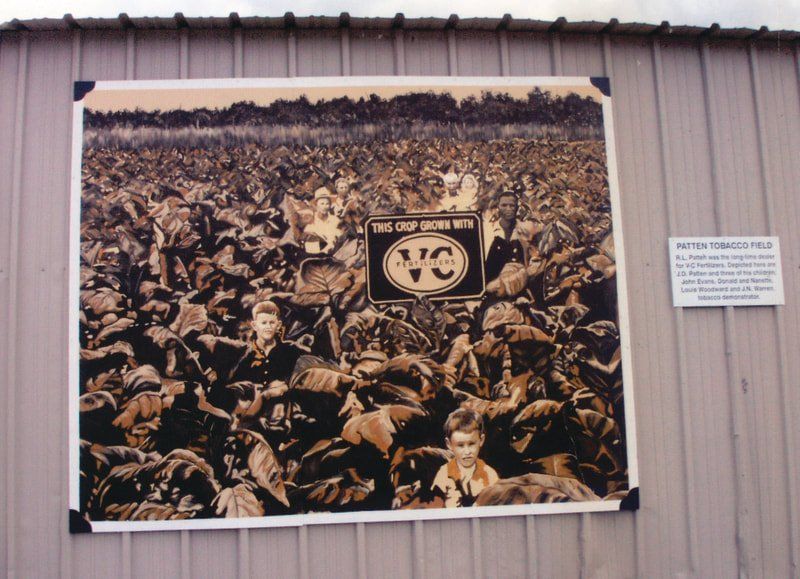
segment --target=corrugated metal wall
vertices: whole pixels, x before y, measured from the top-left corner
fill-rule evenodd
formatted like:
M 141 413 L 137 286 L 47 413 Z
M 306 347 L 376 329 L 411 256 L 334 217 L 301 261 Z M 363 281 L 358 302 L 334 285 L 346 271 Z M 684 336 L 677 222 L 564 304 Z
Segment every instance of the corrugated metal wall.
M 796 47 L 778 42 L 543 32 L 403 29 L 313 28 L 309 29 L 101 30 L 2 33 L 0 41 L 0 411 L 2 418 L 0 568 L 10 577 L 197 577 L 201 576 L 360 577 L 375 576 L 474 577 L 799 577 L 800 548 L 800 426 L 800 312 L 796 298 L 800 284 L 800 103 Z M 72 80 L 396 74 L 417 75 L 587 75 L 611 77 L 627 260 L 642 509 L 636 512 L 324 526 L 310 528 L 91 535 L 67 533 L 67 258 Z M 672 309 L 666 237 L 722 235 L 779 235 L 782 247 L 786 305 L 778 308 Z

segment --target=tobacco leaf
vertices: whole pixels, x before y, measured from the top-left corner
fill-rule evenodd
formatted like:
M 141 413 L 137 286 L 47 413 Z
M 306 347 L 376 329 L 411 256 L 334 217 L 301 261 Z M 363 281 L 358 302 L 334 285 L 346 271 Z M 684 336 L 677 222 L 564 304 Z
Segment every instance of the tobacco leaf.
M 591 489 L 576 479 L 542 474 L 532 473 L 507 479 L 502 479 L 493 485 L 483 490 L 478 496 L 475 505 L 482 506 L 517 505 L 536 503 L 549 503 L 591 501 L 601 500 Z
M 81 349 L 80 354 L 80 360 L 98 360 L 114 354 L 123 354 L 129 357 L 133 357 L 136 356 L 130 343 L 122 341 L 106 346 L 94 349 Z
M 375 480 L 362 478 L 356 469 L 348 468 L 339 475 L 301 486 L 292 492 L 293 501 L 302 500 L 309 511 L 321 511 L 352 510 L 368 499 L 375 490 Z
M 482 324 L 482 331 L 487 332 L 497 327 L 510 324 L 522 324 L 525 320 L 522 312 L 516 306 L 504 301 L 493 305 L 485 312 Z
M 179 312 L 175 319 L 169 327 L 171 331 L 182 338 L 193 331 L 197 331 L 201 332 L 206 328 L 208 321 L 207 310 L 203 305 L 197 304 L 181 303 Z
M 100 343 L 110 335 L 121 332 L 134 325 L 135 320 L 128 318 L 122 318 L 103 328 L 90 343 L 90 347 Z
M 304 370 L 295 375 L 290 385 L 293 388 L 300 390 L 307 390 L 313 392 L 322 392 L 342 396 L 349 387 L 352 387 L 358 380 L 354 377 L 337 369 L 333 369 L 325 367 L 312 367 Z
M 271 447 L 261 434 L 250 430 L 241 430 L 233 433 L 232 437 L 244 444 L 247 450 L 246 471 L 242 468 L 240 476 L 245 477 L 245 481 L 252 481 L 259 487 L 269 492 L 276 500 L 284 505 L 289 506 L 280 465 Z M 234 466 L 229 466 L 230 470 Z
M 391 405 L 381 407 L 377 410 L 365 413 L 348 420 L 342 430 L 342 438 L 354 445 L 368 444 L 376 448 L 385 458 L 389 458 L 389 450 L 394 443 L 394 435 L 406 428 L 413 419 L 424 416 L 424 412 L 417 409 L 402 405 Z
M 497 278 L 489 282 L 486 286 L 487 293 L 493 294 L 499 297 L 515 297 L 525 289 L 528 279 L 528 275 L 525 265 L 514 262 L 510 262 L 504 265 Z
M 353 275 L 343 263 L 329 257 L 309 258 L 300 265 L 295 285 L 295 294 L 291 299 L 292 303 L 301 306 L 322 306 L 329 305 L 335 296 L 343 293 L 350 288 L 353 281 Z
M 123 385 L 124 389 L 132 394 L 137 393 L 143 390 L 157 391 L 161 389 L 162 379 L 155 367 L 151 365 L 143 365 L 136 368 L 132 369 L 125 373 L 123 380 Z
M 264 516 L 265 512 L 263 506 L 246 484 L 241 483 L 236 486 L 222 489 L 218 495 L 212 501 L 211 506 L 215 508 L 215 515 L 231 518 L 235 518 L 255 516 Z
M 123 300 L 122 294 L 110 288 L 103 287 L 95 290 L 87 290 L 81 291 L 80 296 L 81 306 L 94 312 L 94 314 L 99 316 L 111 312 L 120 312 L 124 309 L 119 305 Z
M 129 460 L 130 477 L 108 477 L 109 466 L 86 468 L 92 518 L 219 516 L 224 489 L 248 489 L 268 514 L 308 510 L 441 506 L 425 495 L 431 473 L 445 458 L 442 428 L 450 412 L 462 405 L 477 408 L 488 419 L 487 461 L 504 476 L 533 472 L 579 477 L 598 494 L 620 491 L 626 483 L 619 339 L 615 311 L 604 296 L 616 275 L 603 142 L 528 139 L 457 140 L 430 134 L 429 138 L 319 144 L 296 141 L 278 146 L 197 146 L 85 147 L 81 234 L 81 390 L 103 406 L 83 413 L 80 429 L 88 444 L 128 440 L 131 454 L 108 457 L 114 468 Z M 521 186 L 519 219 L 532 243 L 528 268 L 510 265 L 482 303 L 366 304 L 364 250 L 359 228 L 367 214 L 417 211 L 436 207 L 442 194 L 442 174 L 452 171 L 480 175 L 482 210 L 492 211 L 491 197 L 512 184 Z M 271 430 L 271 406 L 247 418 L 247 428 L 271 445 L 273 470 L 282 477 L 289 506 L 258 483 L 259 478 L 277 488 L 276 479 L 251 473 L 250 457 L 269 473 L 271 460 L 253 435 L 234 434 L 246 416 L 213 406 L 214 392 L 257 391 L 255 384 L 226 383 L 227 349 L 240 349 L 251 339 L 250 307 L 266 298 L 279 304 L 287 339 L 302 341 L 318 361 L 298 368 L 288 380 L 282 431 Z M 351 181 L 350 194 L 340 203 L 345 238 L 334 257 L 307 257 L 295 236 L 313 212 L 309 203 L 317 186 L 331 186 L 340 175 Z M 165 489 L 154 484 L 157 473 L 169 471 L 150 450 L 191 449 L 221 476 L 222 486 L 200 470 L 188 476 L 197 485 L 170 474 Z M 542 485 L 536 500 L 556 500 L 564 491 Z M 619 445 L 601 418 L 618 420 Z M 190 467 L 173 456 L 174 474 Z M 365 497 L 355 489 L 372 485 L 376 488 Z M 194 341 L 203 344 L 201 367 Z M 190 380 L 204 380 L 182 395 Z M 303 129 L 281 127 L 286 135 Z M 406 415 L 405 426 L 392 418 Z M 120 406 L 116 412 L 105 392 Z

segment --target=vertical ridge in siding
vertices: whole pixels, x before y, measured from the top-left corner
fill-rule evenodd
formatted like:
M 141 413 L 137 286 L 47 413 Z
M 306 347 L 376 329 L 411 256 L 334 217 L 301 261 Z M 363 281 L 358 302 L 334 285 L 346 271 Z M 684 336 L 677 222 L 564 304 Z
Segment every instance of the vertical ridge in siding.
M 769 536 L 766 547 L 776 550 L 766 559 L 774 564 L 767 570 L 769 574 L 790 576 L 797 567 L 798 546 L 797 537 L 797 520 L 795 510 L 797 495 L 793 482 L 794 447 L 791 434 L 788 398 L 789 377 L 788 370 L 788 354 L 785 341 L 785 326 L 783 308 L 776 307 L 764 312 L 765 323 L 768 319 L 774 328 L 774 343 L 777 356 L 777 388 L 773 389 L 772 404 L 762 416 L 766 425 L 770 424 L 769 417 L 780 415 L 780 423 L 771 422 L 773 429 L 766 428 L 766 447 L 761 448 L 769 458 L 769 464 L 774 465 L 768 491 L 760 494 L 773 500 L 772 509 L 785 524 L 770 525 L 767 529 Z M 776 180 L 781 176 L 772 165 L 768 143 L 769 139 L 760 67 L 758 49 L 751 43 L 748 47 L 748 53 L 759 157 L 759 166 L 766 213 L 768 235 L 778 235 L 777 218 L 775 212 Z M 772 437 L 783 439 L 783 445 L 771 444 Z M 784 567 L 781 560 L 781 554 L 788 554 Z M 779 111 L 780 104 L 776 102 L 771 111 Z M 783 502 L 776 499 L 783 494 Z M 785 458 L 782 462 L 781 453 Z
M 692 471 L 687 488 L 695 522 L 704 528 L 730 529 L 735 518 L 732 501 L 734 473 L 729 458 L 733 453 L 731 439 L 724 433 L 730 418 L 726 413 L 728 392 L 724 378 L 716 369 L 725 367 L 725 356 L 718 337 L 723 334 L 723 315 L 717 308 L 695 308 L 676 313 L 684 327 L 677 338 L 683 342 L 683 363 L 685 375 L 679 374 L 681 380 L 687 380 L 685 389 L 679 385 L 682 399 L 682 411 L 688 414 L 680 420 L 687 422 L 682 436 L 691 443 L 691 452 L 683 459 Z M 668 120 L 664 128 L 668 137 L 668 153 L 671 161 L 670 196 L 675 214 L 672 236 L 713 235 L 714 211 L 710 177 L 711 169 L 708 148 L 699 52 L 694 42 L 685 42 L 661 51 L 664 100 L 659 102 Z M 713 576 L 726 576 L 735 570 L 734 540 L 726 540 L 726 532 L 699 532 L 695 537 L 694 553 L 705 553 L 700 563 Z M 726 567 L 732 560 L 734 567 Z
M 230 78 L 234 69 L 234 39 L 231 30 L 220 31 L 208 30 L 191 30 L 188 34 L 188 78 L 196 79 L 209 78 Z
M 680 400 L 681 430 L 680 434 L 684 460 L 683 481 L 685 489 L 685 516 L 689 572 L 694 573 L 697 567 L 697 557 L 696 552 L 697 536 L 696 519 L 697 513 L 691 490 L 694 486 L 694 476 L 692 459 L 694 455 L 692 442 L 688 388 L 688 377 L 686 368 L 685 330 L 684 323 L 683 308 L 674 308 L 675 326 L 675 341 L 677 348 L 677 357 L 675 361 L 678 369 L 679 396 Z M 674 236 L 677 228 L 677 216 L 673 196 L 674 186 L 672 178 L 673 168 L 667 132 L 669 121 L 666 108 L 665 83 L 661 52 L 661 39 L 655 38 L 652 44 L 655 87 L 655 104 L 658 114 L 658 133 L 660 142 L 661 174 L 663 181 L 664 202 L 666 207 L 668 236 Z
M 72 536 L 65 531 L 69 528 L 70 482 L 69 477 L 65 476 L 62 482 L 60 529 L 60 575 L 62 579 L 71 579 L 73 575 L 73 551 Z M 68 414 L 71 393 L 69 388 L 61 387 L 59 394 L 61 413 L 61 436 L 65 443 L 60 445 L 61 451 L 61 458 L 59 465 L 62 473 L 70 473 L 71 440 L 69 431 L 71 418 Z M 66 283 L 71 284 L 70 264 L 72 257 L 71 245 L 72 235 L 70 228 L 72 224 L 70 212 L 73 204 L 71 186 L 72 153 L 71 142 L 76 136 L 70 131 L 69 135 L 70 145 L 67 155 L 69 169 L 65 177 L 68 181 L 67 192 L 67 217 L 69 225 L 67 227 L 67 238 L 71 242 L 63 244 L 67 246 L 66 270 Z M 82 44 L 83 34 L 80 30 L 72 31 L 70 63 L 70 79 L 72 83 L 81 79 Z M 72 326 L 71 308 L 74 304 L 71 297 L 72 287 L 66 287 L 64 313 L 66 322 L 64 340 L 67 357 L 70 351 L 68 341 Z M 72 372 L 72 364 L 78 361 L 66 360 L 64 376 L 64 383 L 68 385 Z M 74 122 L 70 111 L 70 120 Z
M 404 74 L 411 75 L 427 76 L 431 75 L 438 76 L 446 76 L 450 74 L 448 58 L 448 41 L 441 32 L 435 31 L 405 30 L 402 36 L 404 52 L 403 59 L 405 70 Z
M 287 41 L 288 33 L 283 31 L 261 30 L 243 30 L 242 34 L 243 52 L 243 76 L 256 78 L 263 77 L 288 77 L 288 52 Z
M 434 578 L 467 577 L 472 576 L 473 564 L 471 549 L 471 532 L 469 519 L 453 519 L 449 520 L 438 520 L 424 521 L 424 541 L 423 545 L 425 562 L 425 578 Z
M 392 76 L 396 72 L 395 63 L 396 54 L 395 45 L 396 41 L 392 36 L 391 32 L 382 30 L 378 31 L 368 30 L 351 30 L 350 35 L 350 49 L 351 73 L 356 76 L 371 76 L 375 75 Z M 402 29 L 397 31 L 402 34 Z
M 800 572 L 798 560 L 800 552 L 800 508 L 798 493 L 800 486 L 797 455 L 800 444 L 800 432 L 792 418 L 800 413 L 800 391 L 789 377 L 798 375 L 800 368 L 798 357 L 787 354 L 800 350 L 798 332 L 790 329 L 800 327 L 797 300 L 793 298 L 798 294 L 800 230 L 798 226 L 798 208 L 795 200 L 800 198 L 800 172 L 795 157 L 786 153 L 800 150 L 800 95 L 794 51 L 788 47 L 779 47 L 768 52 L 770 57 L 764 60 L 768 74 L 763 80 L 764 94 L 769 103 L 763 110 L 769 136 L 765 141 L 771 166 L 768 170 L 773 171 L 777 179 L 769 200 L 775 220 L 770 226 L 772 234 L 780 235 L 786 305 L 775 309 L 778 339 L 787 356 L 782 358 L 781 390 L 780 394 L 782 413 L 787 492 L 789 522 L 790 576 L 797 576 Z
M 17 556 L 16 537 L 19 532 L 16 517 L 16 506 L 17 490 L 16 479 L 18 463 L 16 459 L 17 363 L 17 338 L 18 320 L 17 309 L 19 290 L 20 217 L 22 166 L 21 154 L 23 141 L 29 42 L 27 37 L 21 37 L 14 48 L 5 43 L 0 46 L 0 62 L 6 63 L 15 56 L 13 74 L 9 65 L 6 81 L 3 86 L 9 88 L 6 101 L 9 105 L 11 135 L 11 149 L 4 157 L 9 160 L 10 184 L 4 191 L 9 191 L 8 206 L 7 244 L 3 244 L 7 249 L 7 255 L 3 255 L 5 296 L 3 317 L 6 338 L 4 353 L 4 419 L 5 425 L 4 456 L 5 472 L 3 478 L 5 495 L 3 503 L 5 535 L 3 539 L 5 569 L 7 577 L 12 578 L 17 576 Z
M 473 565 L 477 576 L 502 578 L 511 577 L 523 577 L 527 575 L 528 546 L 526 539 L 526 521 L 529 517 L 518 516 L 509 518 L 482 518 L 479 530 L 480 566 Z M 475 541 L 476 535 L 471 538 Z
M 460 76 L 498 76 L 502 74 L 500 49 L 497 39 L 497 32 L 460 31 L 452 35 L 455 45 L 455 53 L 457 57 L 457 71 Z
M 341 41 L 337 30 L 298 30 L 297 35 L 297 60 L 298 76 L 311 76 L 315 77 L 326 76 L 339 76 L 343 73 L 340 52 Z
M 83 33 L 82 68 L 82 80 L 125 80 L 125 65 L 126 61 L 125 40 L 119 34 L 105 31 L 87 31 Z
M 642 65 L 652 61 L 650 43 L 638 40 L 615 42 L 615 118 L 623 216 L 626 238 L 632 237 L 640 243 L 626 243 L 626 265 L 628 270 L 631 332 L 636 390 L 639 458 L 642 502 L 648 506 L 636 514 L 642 575 L 655 576 L 680 573 L 686 568 L 687 540 L 683 521 L 685 500 L 682 471 L 673 467 L 683 461 L 675 419 L 681 410 L 675 388 L 665 387 L 678 381 L 673 368 L 677 350 L 669 337 L 673 336 L 667 260 L 665 241 L 668 229 L 663 198 L 658 135 L 657 112 L 654 108 L 655 84 L 652 68 Z M 668 561 L 661 561 L 654 555 L 664 548 L 672 554 Z M 667 503 L 657 499 L 665 496 L 671 497 Z
M 740 373 L 739 354 L 736 342 L 736 318 L 733 306 L 725 306 L 724 311 L 724 338 L 726 362 L 726 375 L 731 417 L 730 427 L 733 443 L 734 494 L 733 498 L 736 508 L 735 540 L 739 572 L 748 575 L 755 572 L 758 561 L 754 548 L 758 541 L 751 528 L 749 507 L 754 504 L 749 487 L 752 474 L 749 463 L 750 457 L 742 441 L 747 437 L 746 429 L 745 402 L 737 380 Z M 702 69 L 707 118 L 710 136 L 709 143 L 709 154 L 711 159 L 713 191 L 715 203 L 715 222 L 718 235 L 730 235 L 734 232 L 725 211 L 725 176 L 721 151 L 724 113 L 717 108 L 728 109 L 728 95 L 721 99 L 715 85 L 714 66 L 708 39 L 701 43 Z
M 600 36 L 572 35 L 562 34 L 560 46 L 562 73 L 567 76 L 608 76 L 605 71 L 604 64 L 603 40 Z M 612 90 L 612 102 L 614 94 Z
M 136 32 L 136 45 L 134 71 L 134 79 L 162 79 L 166 80 L 180 78 L 180 37 L 172 32 L 140 30 Z
M 415 551 L 414 522 L 399 522 L 397 523 L 367 523 L 364 527 L 364 561 L 367 577 L 412 577 L 421 576 L 416 572 L 415 559 Z
M 414 558 L 413 563 L 413 577 L 418 578 L 422 578 L 427 577 L 427 565 L 425 545 L 425 531 L 422 520 L 418 520 L 412 522 L 413 528 L 413 554 Z
M 68 195 L 53 195 L 53 191 L 69 190 L 71 92 L 70 87 L 72 43 L 65 33 L 52 33 L 44 42 L 31 42 L 28 48 L 23 100 L 25 130 L 14 147 L 21 163 L 13 181 L 19 185 L 18 226 L 19 244 L 11 250 L 18 252 L 14 289 L 18 292 L 12 304 L 19 312 L 12 320 L 15 325 L 15 380 L 6 383 L 14 393 L 13 411 L 18 418 L 12 420 L 15 457 L 8 468 L 13 471 L 16 495 L 14 499 L 16 535 L 22 539 L 15 542 L 16 572 L 22 577 L 59 575 L 61 530 L 58 524 L 63 518 L 64 505 L 61 501 L 64 473 L 60 471 L 62 448 L 59 439 L 66 416 L 59 389 L 64 387 L 67 356 L 64 339 L 66 335 L 66 269 L 69 207 Z

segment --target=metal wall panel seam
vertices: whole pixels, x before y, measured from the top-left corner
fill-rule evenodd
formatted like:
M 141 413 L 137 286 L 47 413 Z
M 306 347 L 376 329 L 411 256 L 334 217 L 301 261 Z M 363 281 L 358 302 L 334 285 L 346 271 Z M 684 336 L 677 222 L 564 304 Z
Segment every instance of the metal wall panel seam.
M 239 561 L 238 568 L 238 577 L 241 579 L 246 579 L 251 576 L 250 569 L 250 542 L 249 529 L 239 529 L 238 533 L 237 552 Z
M 640 570 L 644 567 L 642 546 L 643 542 L 641 535 L 642 529 L 635 514 L 632 512 L 634 533 L 634 576 L 640 576 Z M 602 45 L 602 49 L 604 73 L 609 80 L 609 85 L 612 89 L 611 94 L 614 95 L 613 79 L 614 75 L 613 68 L 612 47 L 610 34 L 603 34 Z M 612 110 L 613 114 L 620 118 L 615 107 L 615 101 L 612 96 Z M 620 160 L 619 151 L 615 151 L 616 158 Z M 616 149 L 616 142 L 612 144 Z
M 358 579 L 367 579 L 368 575 L 367 573 L 366 550 L 366 539 L 365 522 L 358 522 L 356 525 L 357 563 Z
M 188 78 L 189 62 L 188 46 L 189 44 L 188 31 L 185 27 L 180 30 L 180 44 L 179 53 L 180 51 L 179 60 L 179 74 L 181 79 L 184 79 Z
M 298 548 L 299 570 L 299 575 L 300 579 L 309 579 L 309 562 L 308 539 L 308 527 L 304 525 L 298 526 Z
M 18 300 L 21 204 L 22 155 L 25 109 L 27 72 L 29 42 L 28 35 L 22 35 L 19 47 L 15 102 L 15 119 L 12 156 L 12 170 L 8 280 L 9 286 L 9 299 L 7 305 L 8 334 L 6 379 L 5 383 L 8 390 L 6 409 L 6 518 L 4 529 L 6 536 L 6 576 L 10 579 L 16 577 L 16 511 L 15 507 L 16 495 L 15 475 L 17 471 L 15 461 L 16 437 L 16 378 L 17 348 L 16 340 L 18 324 L 17 305 Z
M 406 74 L 405 59 L 404 33 L 403 29 L 399 28 L 394 31 L 393 38 L 393 48 L 395 63 L 395 75 L 399 76 L 403 76 Z
M 416 578 L 421 579 L 426 577 L 425 545 L 424 540 L 424 529 L 422 520 L 415 520 L 413 523 L 413 549 L 412 576 Z
M 473 576 L 477 579 L 481 579 L 484 575 L 482 550 L 483 544 L 481 537 L 480 519 L 476 517 L 471 519 L 471 532 L 472 552 Z
M 609 34 L 603 34 L 602 39 L 602 52 L 604 72 L 610 83 L 613 76 L 613 66 L 611 58 L 611 43 Z M 613 89 L 611 94 L 614 94 Z M 613 97 L 612 99 L 612 105 L 613 103 Z
M 350 76 L 351 74 L 350 36 L 350 29 L 347 27 L 342 27 L 340 35 L 341 49 L 341 64 L 342 76 Z
M 690 396 L 688 383 L 687 362 L 685 342 L 684 308 L 674 308 L 676 339 L 678 351 L 679 394 L 680 398 L 682 437 L 685 461 L 683 472 L 686 491 L 686 510 L 685 514 L 688 537 L 688 548 L 690 571 L 695 574 L 697 568 L 697 543 L 696 506 L 694 502 L 693 484 L 695 480 L 693 463 L 694 451 L 692 441 L 689 401 Z M 664 78 L 660 39 L 654 38 L 652 44 L 652 50 L 660 142 L 661 146 L 661 165 L 664 183 L 665 202 L 667 209 L 669 236 L 677 234 L 677 220 L 676 209 L 672 200 L 674 193 L 674 184 L 672 178 L 673 166 L 667 134 L 668 123 L 664 85 Z
M 242 29 L 240 28 L 234 28 L 233 33 L 233 50 L 234 72 L 234 77 L 239 78 L 243 77 L 244 63 Z
M 68 477 L 62 484 L 63 491 L 62 512 L 60 532 L 61 538 L 60 569 L 60 577 L 68 579 L 72 577 L 73 553 L 73 543 L 69 531 L 69 510 L 67 506 L 69 502 L 69 482 Z M 81 79 L 82 40 L 83 34 L 81 30 L 77 29 L 72 31 L 71 62 L 71 79 L 73 83 Z M 66 412 L 62 412 L 61 417 L 65 441 L 70 442 L 69 429 L 69 418 Z M 69 473 L 69 459 L 68 444 L 61 444 L 64 466 L 62 473 Z M 69 406 L 68 400 L 70 393 L 68 388 L 60 388 L 61 407 L 66 410 Z M 67 89 L 71 97 L 73 89 L 71 85 Z M 71 331 L 69 322 L 67 322 L 67 332 Z M 67 231 L 69 236 L 73 235 L 67 226 Z M 70 315 L 65 311 L 68 321 Z M 68 191 L 68 197 L 72 192 Z M 70 307 L 71 302 L 67 300 Z
M 182 530 L 180 533 L 180 571 L 181 579 L 191 579 L 192 577 L 190 566 L 191 562 L 190 532 L 186 530 Z
M 126 53 L 125 76 L 126 80 L 134 80 L 135 62 L 135 30 L 131 28 L 126 31 Z
M 131 579 L 132 575 L 132 538 L 130 532 L 125 532 L 121 534 L 121 564 L 122 568 L 120 572 L 120 577 L 123 579 Z
M 749 519 L 747 488 L 748 479 L 747 459 L 745 451 L 740 440 L 743 424 L 741 404 L 738 403 L 737 388 L 733 386 L 731 394 L 731 408 L 734 454 L 733 458 L 734 474 L 734 499 L 736 507 L 736 522 L 735 541 L 737 553 L 737 560 L 740 576 L 749 576 L 751 552 L 752 548 L 748 537 Z M 709 41 L 704 39 L 700 42 L 702 78 L 706 115 L 709 132 L 709 151 L 711 163 L 712 192 L 714 199 L 715 226 L 718 234 L 728 234 L 727 225 L 722 212 L 721 169 L 718 147 L 719 139 L 719 121 L 716 109 L 716 95 L 711 78 Z M 738 357 L 734 347 L 735 325 L 735 316 L 733 306 L 725 306 L 724 311 L 724 336 L 727 382 L 732 387 L 738 372 Z
M 651 111 L 653 95 L 652 74 L 651 66 L 641 66 L 651 57 L 647 43 L 620 42 L 623 85 L 617 89 L 617 105 L 626 119 L 624 131 L 620 129 L 617 144 L 621 159 L 628 160 L 627 170 L 621 162 L 619 182 L 627 182 L 628 190 L 642 193 L 624 197 L 623 216 L 627 205 L 629 230 L 639 242 L 636 252 L 631 252 L 628 257 L 631 271 L 639 271 L 640 286 L 636 292 L 630 291 L 631 299 L 629 306 L 633 312 L 655 312 L 662 299 L 650 277 L 656 253 L 647 241 L 654 237 L 652 221 L 662 219 L 655 209 L 664 210 L 652 200 L 654 187 L 651 183 L 652 165 L 659 162 L 652 153 L 652 137 L 647 139 L 657 128 L 647 125 L 655 119 L 655 111 Z M 675 538 L 673 520 L 679 516 L 663 500 L 668 494 L 668 483 L 659 468 L 666 464 L 667 421 L 662 411 L 665 395 L 663 388 L 650 387 L 646 395 L 637 398 L 638 425 L 648 425 L 638 433 L 637 446 L 649 459 L 640 469 L 641 477 L 651 476 L 647 488 L 651 508 L 635 513 L 641 537 L 637 537 L 637 548 L 645 553 L 643 574 L 647 576 L 665 576 L 672 571 L 673 558 L 666 562 L 659 561 L 654 547 L 673 552 Z M 662 375 L 661 353 L 651 344 L 663 344 L 660 325 L 653 315 L 633 315 L 630 321 L 632 356 L 637 357 L 640 374 L 639 384 L 658 385 Z M 636 339 L 637 330 L 640 338 Z
M 527 577 L 534 579 L 539 576 L 538 569 L 538 557 L 536 533 L 534 518 L 534 515 L 528 515 L 525 517 L 526 521 L 526 559 Z
M 590 562 L 587 551 L 590 543 L 591 532 L 590 525 L 590 513 L 581 513 L 580 518 L 578 532 L 578 553 L 580 568 L 580 577 L 583 578 L 594 576 L 591 572 Z
M 550 35 L 551 68 L 553 76 L 558 76 L 562 75 L 563 65 L 561 50 L 561 40 L 559 32 L 555 32 Z
M 498 31 L 498 38 L 500 58 L 501 74 L 503 76 L 510 76 L 510 53 L 509 48 L 508 33 L 506 29 L 502 29 Z
M 790 542 L 789 559 L 791 569 L 797 572 L 797 557 L 800 552 L 800 538 L 797 526 L 798 518 L 796 511 L 798 504 L 798 499 L 793 479 L 796 457 L 791 429 L 790 404 L 788 365 L 788 353 L 786 347 L 785 321 L 782 307 L 772 306 L 775 320 L 778 346 L 782 428 L 784 437 L 785 471 L 787 482 L 787 509 Z M 751 41 L 748 46 L 748 52 L 753 95 L 759 152 L 759 159 L 769 235 L 778 236 L 774 204 L 775 189 L 768 165 L 767 135 L 763 114 L 763 99 L 756 47 Z
M 452 27 L 446 30 L 448 58 L 448 74 L 451 76 L 458 76 L 458 70 L 457 51 L 455 30 Z
M 288 78 L 296 77 L 298 73 L 297 52 L 297 38 L 294 29 L 289 29 L 287 35 L 288 65 Z

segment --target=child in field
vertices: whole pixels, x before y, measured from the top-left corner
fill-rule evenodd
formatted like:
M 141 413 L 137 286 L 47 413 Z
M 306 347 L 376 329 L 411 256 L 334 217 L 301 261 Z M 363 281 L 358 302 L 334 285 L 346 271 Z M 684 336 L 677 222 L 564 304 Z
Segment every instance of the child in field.
M 445 422 L 446 447 L 454 454 L 454 458 L 440 468 L 434 479 L 432 490 L 443 497 L 447 508 L 472 506 L 477 496 L 482 490 L 496 482 L 499 478 L 495 470 L 477 457 L 485 439 L 483 419 L 476 411 L 462 408 L 451 413 Z

